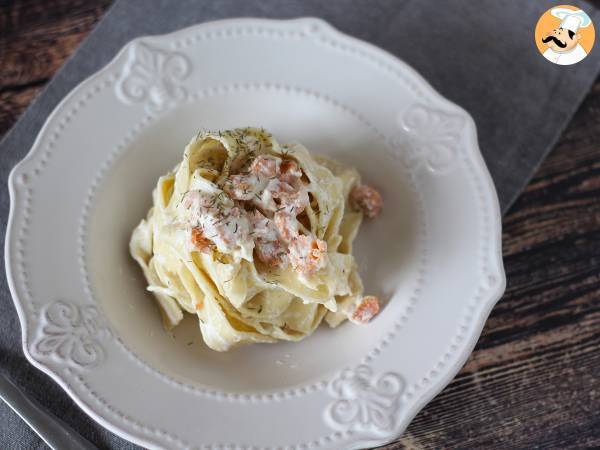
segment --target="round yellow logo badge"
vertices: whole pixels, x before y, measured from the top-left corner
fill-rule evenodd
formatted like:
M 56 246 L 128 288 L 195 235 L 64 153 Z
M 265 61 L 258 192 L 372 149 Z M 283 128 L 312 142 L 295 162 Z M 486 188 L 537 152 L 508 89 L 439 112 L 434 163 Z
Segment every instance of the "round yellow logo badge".
M 538 49 L 545 59 L 555 64 L 562 65 L 571 65 L 582 61 L 592 49 L 595 41 L 595 31 L 593 23 L 587 13 L 576 7 L 568 5 L 560 5 L 547 10 L 538 20 L 535 30 L 535 42 Z

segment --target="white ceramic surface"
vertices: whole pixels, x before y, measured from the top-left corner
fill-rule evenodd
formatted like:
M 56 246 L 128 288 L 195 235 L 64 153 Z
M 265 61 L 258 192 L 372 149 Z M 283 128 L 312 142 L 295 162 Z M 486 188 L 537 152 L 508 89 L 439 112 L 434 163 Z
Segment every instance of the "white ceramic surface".
M 109 65 L 71 91 L 48 119 L 27 157 L 12 172 L 9 181 L 11 204 L 5 254 L 9 283 L 22 325 L 24 351 L 30 362 L 54 378 L 90 416 L 117 434 L 147 447 L 168 449 L 189 448 L 350 449 L 378 445 L 396 438 L 420 409 L 453 378 L 473 348 L 488 314 L 504 290 L 499 209 L 493 186 L 478 149 L 474 122 L 466 112 L 441 97 L 413 70 L 384 51 L 340 33 L 320 20 L 310 18 L 287 21 L 240 19 L 203 24 L 163 36 L 139 38 L 128 44 Z M 186 141 L 200 128 L 219 129 L 248 125 L 266 127 L 282 142 L 298 140 L 314 151 L 324 153 L 359 168 L 365 180 L 382 191 L 386 207 L 381 217 L 362 226 L 355 251 L 367 292 L 379 295 L 387 305 L 369 326 L 344 325 L 334 331 L 324 327 L 299 344 L 254 345 L 223 354 L 208 350 L 202 343 L 194 320 L 188 320 L 171 334 L 165 332 L 140 270 L 128 255 L 127 244 L 132 228 L 147 212 L 156 178 L 179 161 Z

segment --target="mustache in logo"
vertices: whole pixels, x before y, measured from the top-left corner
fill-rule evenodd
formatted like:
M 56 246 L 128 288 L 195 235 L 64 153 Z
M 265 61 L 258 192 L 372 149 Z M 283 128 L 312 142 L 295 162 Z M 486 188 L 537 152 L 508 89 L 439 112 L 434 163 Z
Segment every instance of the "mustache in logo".
M 561 48 L 565 48 L 567 44 L 562 42 L 557 38 L 554 36 L 547 36 L 546 38 L 542 38 L 542 42 L 545 43 L 549 43 L 547 42 L 553 41 L 557 46 Z

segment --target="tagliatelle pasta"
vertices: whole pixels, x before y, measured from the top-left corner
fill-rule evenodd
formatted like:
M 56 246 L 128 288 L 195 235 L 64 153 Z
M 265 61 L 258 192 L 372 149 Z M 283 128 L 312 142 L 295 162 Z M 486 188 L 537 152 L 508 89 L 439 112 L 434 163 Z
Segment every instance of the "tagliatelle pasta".
M 197 315 L 203 339 L 210 348 L 221 352 L 242 344 L 282 340 L 297 341 L 311 334 L 324 319 L 333 328 L 346 319 L 359 323 L 367 322 L 380 310 L 376 297 L 363 297 L 363 287 L 352 252 L 352 245 L 364 215 L 375 216 L 381 207 L 381 197 L 374 189 L 360 184 L 359 172 L 325 158 L 311 155 L 301 144 L 281 145 L 266 131 L 254 127 L 216 132 L 200 132 L 185 148 L 183 160 L 172 172 L 160 177 L 153 193 L 153 207 L 133 232 L 129 251 L 142 268 L 163 315 L 165 326 L 171 329 L 181 321 L 185 312 Z

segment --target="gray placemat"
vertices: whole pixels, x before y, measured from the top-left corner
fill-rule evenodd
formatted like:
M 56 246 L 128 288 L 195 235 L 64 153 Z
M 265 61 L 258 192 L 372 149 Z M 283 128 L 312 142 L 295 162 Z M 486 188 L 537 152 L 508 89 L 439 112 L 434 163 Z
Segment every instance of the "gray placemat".
M 6 181 L 9 171 L 27 152 L 50 111 L 76 84 L 105 65 L 126 42 L 140 35 L 165 33 L 200 22 L 231 17 L 256 17 L 289 18 L 304 16 L 319 16 L 345 32 L 378 45 L 403 59 L 425 76 L 438 91 L 470 112 L 477 123 L 480 146 L 495 182 L 503 212 L 509 207 L 557 139 L 589 89 L 600 69 L 600 49 L 594 49 L 584 61 L 574 66 L 555 66 L 541 57 L 534 46 L 533 31 L 539 15 L 557 3 L 548 1 L 448 0 L 442 1 L 378 0 L 214 0 L 122 0 L 117 2 L 0 144 L 0 238 L 3 244 L 9 203 Z M 9 376 L 41 402 L 101 448 L 137 448 L 105 430 L 86 416 L 56 384 L 25 361 L 21 348 L 19 324 L 5 279 L 0 277 L 0 365 Z M 0 403 L 0 448 L 46 448 L 11 410 Z M 600 12 L 585 2 L 570 2 L 585 9 L 600 27 Z

